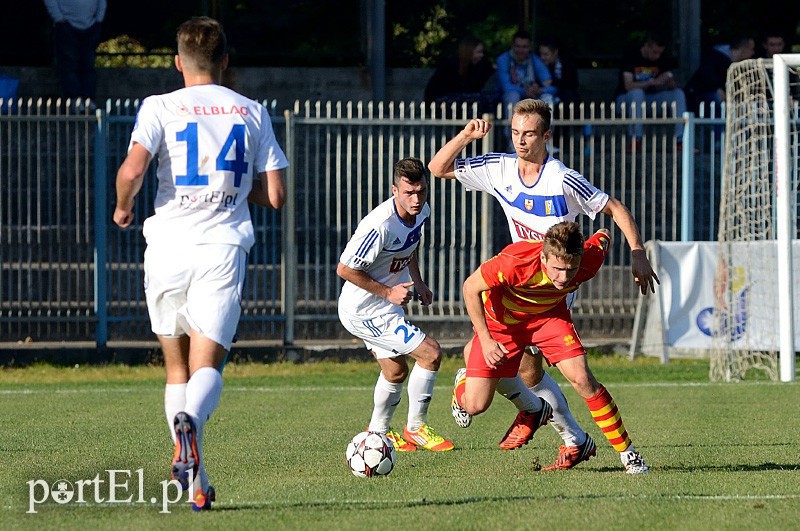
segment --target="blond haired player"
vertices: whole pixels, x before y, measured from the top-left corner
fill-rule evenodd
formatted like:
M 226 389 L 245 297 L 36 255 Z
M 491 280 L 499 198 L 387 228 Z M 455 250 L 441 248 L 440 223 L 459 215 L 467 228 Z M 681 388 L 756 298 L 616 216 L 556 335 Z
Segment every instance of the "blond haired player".
M 227 66 L 226 39 L 221 24 L 207 17 L 196 17 L 180 25 L 177 34 L 178 53 L 174 63 L 183 76 L 185 87 L 171 93 L 145 98 L 138 113 L 127 156 L 117 173 L 117 202 L 113 220 L 122 228 L 132 225 L 134 202 L 152 158 L 158 159 L 158 185 L 154 214 L 145 220 L 143 231 L 147 244 L 144 258 L 146 299 L 153 332 L 157 335 L 164 355 L 166 371 L 165 411 L 175 443 L 171 475 L 185 488 L 194 488 L 193 510 L 209 509 L 215 496 L 202 463 L 203 428 L 219 402 L 222 386 L 221 370 L 235 333 L 241 310 L 241 299 L 248 252 L 255 240 L 247 200 L 277 209 L 286 202 L 282 171 L 289 164 L 276 140 L 268 113 L 262 105 L 218 84 L 223 70 Z
M 433 176 L 459 179 L 468 189 L 488 192 L 498 200 L 506 215 L 512 240 L 540 239 L 552 225 L 562 221 L 574 221 L 580 213 L 594 219 L 598 213 L 610 215 L 626 238 L 632 252 L 631 265 L 634 279 L 643 294 L 653 289 L 658 279 L 648 260 L 634 219 L 623 203 L 591 185 L 584 176 L 566 166 L 547 152 L 547 143 L 552 134 L 550 129 L 551 109 L 541 100 L 525 99 L 514 105 L 511 123 L 511 135 L 515 150 L 514 154 L 488 153 L 478 157 L 458 158 L 463 149 L 473 141 L 483 138 L 491 130 L 491 124 L 481 119 L 473 119 L 430 160 L 428 166 Z M 543 369 L 541 353 L 535 350 L 533 356 L 522 356 L 520 374 L 527 385 L 553 406 L 553 418 L 551 423 L 564 441 L 556 461 L 546 469 L 569 469 L 596 454 L 595 441 L 577 424 L 558 385 Z M 516 434 L 515 426 L 524 433 L 526 429 L 516 421 L 500 444 L 503 449 L 518 448 L 524 438 Z M 647 471 L 646 465 L 626 466 L 630 462 L 636 463 L 636 459 L 615 445 L 628 471 Z M 454 409 L 454 415 L 461 426 L 469 426 L 470 418 Z

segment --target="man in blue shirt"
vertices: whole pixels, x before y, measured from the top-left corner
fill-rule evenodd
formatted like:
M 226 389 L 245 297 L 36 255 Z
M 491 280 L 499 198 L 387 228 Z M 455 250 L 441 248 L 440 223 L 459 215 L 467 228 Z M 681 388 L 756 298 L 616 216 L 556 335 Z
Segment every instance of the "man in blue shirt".
M 511 48 L 497 58 L 497 76 L 502 93 L 503 115 L 510 117 L 513 106 L 522 99 L 530 98 L 543 100 L 552 108 L 554 104 L 557 87 L 553 86 L 549 69 L 536 54 L 532 53 L 532 43 L 530 35 L 523 31 L 518 31 L 513 35 Z M 510 152 L 514 151 L 510 141 L 511 135 L 510 128 L 506 127 L 505 135 L 509 142 Z
M 497 60 L 497 72 L 502 91 L 502 101 L 505 108 L 511 107 L 522 99 L 529 98 L 541 99 L 552 105 L 556 87 L 552 86 L 551 76 L 547 67 L 537 55 L 531 53 L 532 45 L 530 36 L 526 32 L 520 31 L 513 36 L 511 49 L 500 55 Z

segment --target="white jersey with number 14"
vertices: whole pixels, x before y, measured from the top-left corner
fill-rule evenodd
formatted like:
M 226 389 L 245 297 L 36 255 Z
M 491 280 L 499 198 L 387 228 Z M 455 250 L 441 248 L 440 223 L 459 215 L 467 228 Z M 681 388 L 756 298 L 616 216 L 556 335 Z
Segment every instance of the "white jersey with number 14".
M 158 160 L 158 188 L 155 200 L 155 213 L 145 221 L 143 232 L 148 244 L 236 244 L 249 251 L 255 240 L 247 202 L 254 174 L 284 168 L 289 164 L 276 140 L 268 113 L 263 106 L 225 87 L 209 84 L 188 87 L 166 94 L 148 97 L 142 103 L 131 138 L 131 147 L 137 142 Z

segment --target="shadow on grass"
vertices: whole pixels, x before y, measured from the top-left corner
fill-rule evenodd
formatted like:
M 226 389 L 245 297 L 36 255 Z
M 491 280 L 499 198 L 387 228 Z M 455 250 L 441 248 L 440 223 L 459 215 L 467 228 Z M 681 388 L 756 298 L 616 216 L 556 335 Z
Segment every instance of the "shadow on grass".
M 763 463 L 761 464 L 748 464 L 744 465 L 736 464 L 714 465 L 692 465 L 688 464 L 682 465 L 661 466 L 651 467 L 652 471 L 675 472 L 687 472 L 691 473 L 700 472 L 757 472 L 780 471 L 796 471 L 800 470 L 800 464 L 796 463 L 787 464 L 769 463 Z M 608 468 L 609 471 L 614 469 Z

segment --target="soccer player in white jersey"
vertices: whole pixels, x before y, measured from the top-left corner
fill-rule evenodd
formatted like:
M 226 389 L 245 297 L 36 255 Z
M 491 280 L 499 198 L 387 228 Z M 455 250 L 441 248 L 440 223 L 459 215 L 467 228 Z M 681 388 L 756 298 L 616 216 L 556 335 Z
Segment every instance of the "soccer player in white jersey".
M 424 224 L 431 212 L 427 203 L 428 183 L 423 163 L 419 159 L 405 158 L 395 164 L 391 197 L 379 205 L 364 217 L 343 251 L 336 273 L 345 280 L 338 303 L 339 320 L 349 332 L 362 340 L 378 362 L 381 371 L 374 390 L 374 408 L 367 430 L 386 434 L 398 451 L 414 451 L 419 447 L 432 451 L 453 450 L 453 443 L 436 434 L 427 422 L 427 413 L 441 359 L 441 346 L 405 318 L 403 306 L 411 300 L 412 286 L 423 306 L 432 303 L 432 293 L 421 277 L 418 259 L 418 248 Z M 408 420 L 402 434 L 391 428 L 390 422 L 402 395 L 403 384 L 408 377 Z M 409 375 L 407 357 L 414 358 L 415 364 Z
M 185 488 L 193 488 L 193 510 L 209 509 L 215 497 L 202 462 L 203 428 L 218 404 L 222 387 L 221 371 L 237 327 L 248 252 L 255 240 L 247 201 L 278 209 L 286 202 L 282 170 L 289 164 L 275 137 L 267 110 L 262 105 L 218 84 L 228 61 L 225 36 L 221 24 L 205 16 L 188 20 L 178 28 L 176 67 L 183 75 L 185 87 L 170 93 L 146 98 L 139 109 L 127 156 L 120 168 L 116 179 L 117 199 L 113 220 L 124 229 L 134 222 L 134 202 L 152 158 L 157 158 L 158 185 L 153 215 L 145 220 L 143 230 L 147 245 L 144 260 L 146 298 L 152 329 L 161 344 L 166 368 L 165 411 L 175 445 L 171 475 Z
M 582 213 L 593 219 L 599 213 L 610 215 L 625 237 L 631 249 L 633 278 L 643 294 L 649 290 L 654 292 L 654 283 L 659 281 L 648 260 L 634 219 L 623 203 L 594 187 L 580 174 L 549 155 L 546 146 L 552 133 L 550 129 L 551 109 L 541 100 L 526 99 L 517 103 L 513 109 L 511 128 L 515 154 L 490 153 L 473 158 L 458 158 L 463 149 L 473 141 L 484 138 L 492 126 L 483 119 L 473 119 L 431 159 L 428 166 L 433 176 L 459 179 L 468 189 L 484 191 L 493 195 L 504 209 L 513 241 L 528 239 L 541 239 L 550 227 L 562 221 L 573 221 Z M 523 381 L 537 394 L 549 402 L 554 410 L 551 423 L 564 441 L 556 461 L 544 470 L 571 468 L 596 454 L 595 442 L 577 423 L 570 411 L 565 397 L 557 384 L 542 368 L 542 357 L 538 349 L 530 349 L 522 360 L 520 371 Z M 629 473 L 647 472 L 647 466 L 632 446 L 622 445 L 611 433 L 604 430 Z M 525 444 L 532 433 L 519 416 L 499 445 L 505 449 L 513 449 Z M 472 419 L 454 405 L 453 414 L 460 426 L 466 427 Z M 601 417 L 593 416 L 601 429 L 609 424 Z M 582 397 L 589 403 L 595 405 L 600 403 L 591 397 Z M 459 370 L 456 380 L 463 377 L 463 370 Z M 616 407 L 611 399 L 609 405 L 616 412 Z

